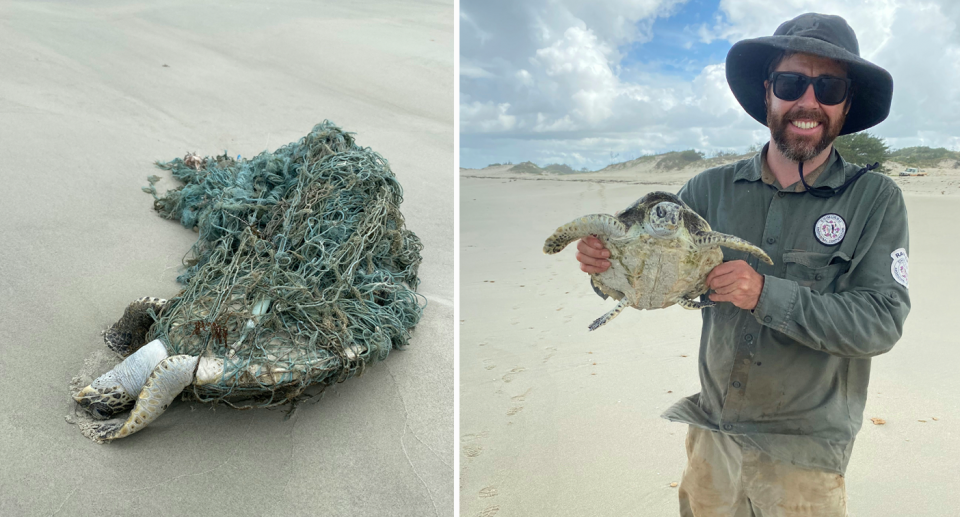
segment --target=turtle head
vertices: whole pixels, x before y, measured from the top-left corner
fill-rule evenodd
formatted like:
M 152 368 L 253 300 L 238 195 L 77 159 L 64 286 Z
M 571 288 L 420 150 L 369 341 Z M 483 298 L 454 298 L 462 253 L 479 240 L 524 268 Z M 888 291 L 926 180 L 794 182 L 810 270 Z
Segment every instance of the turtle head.
M 84 388 L 73 397 L 80 407 L 86 409 L 95 419 L 109 419 L 120 413 L 131 409 L 135 403 L 135 398 L 128 393 L 121 383 L 114 369 L 98 378 L 90 385 Z
M 664 201 L 655 205 L 649 212 L 645 226 L 648 232 L 652 235 L 659 237 L 672 237 L 677 233 L 681 220 L 680 214 L 681 206 L 676 203 L 668 201 Z

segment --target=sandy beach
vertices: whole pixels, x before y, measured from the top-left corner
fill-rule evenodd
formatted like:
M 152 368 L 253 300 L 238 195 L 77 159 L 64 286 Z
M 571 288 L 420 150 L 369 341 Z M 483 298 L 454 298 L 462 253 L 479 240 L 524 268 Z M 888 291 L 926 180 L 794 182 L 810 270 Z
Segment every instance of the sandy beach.
M 119 514 L 124 515 L 450 515 L 454 509 L 453 352 L 453 38 L 455 18 L 453 2 L 276 3 L 194 2 L 100 2 L 84 8 L 73 2 L 14 2 L 0 6 L 0 115 L 0 178 L 0 315 L 0 464 L 0 516 Z M 155 214 L 151 197 L 140 190 L 152 174 L 170 176 L 152 165 L 191 153 L 252 156 L 299 139 L 327 118 L 385 157 L 403 187 L 405 224 L 424 241 L 419 291 L 429 301 L 409 347 L 368 368 L 364 376 L 328 388 L 317 403 L 304 403 L 288 421 L 282 409 L 242 411 L 178 401 L 144 432 L 101 446 L 82 436 L 65 418 L 76 409 L 67 387 L 91 354 L 104 348 L 101 332 L 120 317 L 128 303 L 142 296 L 170 297 L 178 293 L 177 271 L 196 234 Z M 176 184 L 165 178 L 160 191 Z
M 463 516 L 555 515 L 677 515 L 677 488 L 685 462 L 684 439 L 687 427 L 658 418 L 662 411 L 682 397 L 700 391 L 697 370 L 700 314 L 675 307 L 657 311 L 626 310 L 611 323 L 592 333 L 586 326 L 613 306 L 592 293 L 587 276 L 578 270 L 573 245 L 555 257 L 542 254 L 543 241 L 561 224 L 587 213 L 614 213 L 647 192 L 657 190 L 677 191 L 685 180 L 703 167 L 665 173 L 639 168 L 601 173 L 539 176 L 515 174 L 501 168 L 461 169 L 460 474 L 460 509 Z M 960 248 L 949 225 L 960 216 L 956 169 L 928 170 L 928 177 L 895 179 L 905 192 L 911 231 L 911 310 L 902 340 L 887 354 L 874 359 L 869 399 L 846 478 L 850 516 L 899 515 L 949 515 L 960 506 L 960 479 L 955 461 L 960 451 L 953 423 L 960 421 L 959 383 L 954 372 L 960 356 L 960 338 L 951 330 L 956 304 L 950 299 L 960 286 L 955 257 Z M 885 425 L 873 425 L 869 418 L 882 418 Z

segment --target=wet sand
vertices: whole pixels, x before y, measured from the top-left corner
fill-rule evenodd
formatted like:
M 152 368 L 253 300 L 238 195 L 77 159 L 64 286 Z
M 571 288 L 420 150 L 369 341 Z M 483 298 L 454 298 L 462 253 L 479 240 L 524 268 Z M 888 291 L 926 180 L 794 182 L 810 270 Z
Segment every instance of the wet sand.
M 19 2 L 0 6 L 0 157 L 0 238 L 0 436 L 0 516 L 89 515 L 105 511 L 125 515 L 450 515 L 454 509 L 453 376 L 453 2 L 365 2 L 362 6 L 342 3 L 108 2 L 82 8 L 71 2 Z M 395 352 L 359 377 L 327 389 L 318 403 L 304 403 L 288 421 L 283 410 L 242 411 L 179 401 L 143 432 L 107 445 L 94 444 L 63 418 L 75 409 L 67 387 L 88 356 L 104 347 L 101 334 L 138 296 L 175 296 L 177 269 L 197 234 L 155 215 L 151 197 L 140 190 L 149 175 L 170 176 L 151 164 L 193 152 L 250 156 L 294 141 L 327 118 L 388 159 L 404 190 L 403 215 L 424 244 L 420 291 L 429 303 L 407 350 Z
M 577 265 L 573 245 L 554 257 L 542 254 L 543 241 L 561 224 L 587 213 L 613 213 L 653 189 L 677 192 L 684 178 L 668 178 L 664 186 L 655 174 L 617 178 L 625 181 L 572 181 L 568 178 L 466 177 L 482 175 L 484 171 L 461 170 L 460 515 L 677 515 L 677 489 L 669 485 L 679 481 L 685 463 L 684 440 L 687 427 L 658 418 L 662 411 L 682 397 L 700 391 L 696 367 L 701 315 L 675 307 L 657 311 L 627 310 L 596 332 L 588 332 L 587 325 L 613 306 L 595 295 Z M 890 353 L 875 358 L 864 426 L 858 437 L 846 478 L 850 515 L 948 515 L 960 506 L 960 480 L 954 460 L 960 450 L 953 423 L 960 421 L 960 384 L 954 372 L 960 358 L 960 339 L 953 328 L 960 277 L 955 265 L 960 246 L 948 227 L 960 217 L 960 200 L 956 196 L 918 193 L 905 187 L 911 230 L 911 311 L 903 337 Z M 885 419 L 884 426 L 870 423 L 872 417 Z

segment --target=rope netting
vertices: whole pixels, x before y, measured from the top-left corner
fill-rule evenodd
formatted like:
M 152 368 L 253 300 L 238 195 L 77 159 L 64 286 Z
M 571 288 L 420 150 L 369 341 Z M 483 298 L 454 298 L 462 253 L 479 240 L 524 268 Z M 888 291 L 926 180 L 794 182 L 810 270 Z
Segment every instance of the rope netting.
M 405 346 L 426 302 L 416 291 L 422 245 L 414 233 L 406 229 L 399 208 L 403 192 L 385 159 L 371 149 L 358 147 L 351 135 L 325 120 L 299 141 L 249 159 L 234 159 L 225 155 L 202 158 L 191 154 L 159 165 L 185 184 L 158 197 L 153 176 L 145 190 L 153 194 L 158 214 L 200 232 L 185 271 L 177 280 L 186 286 L 160 313 L 146 340 L 161 338 L 171 354 L 205 355 L 223 366 L 222 376 L 207 384 L 196 384 L 186 389 L 203 402 L 222 401 L 235 407 L 272 406 L 296 400 L 309 385 L 328 385 L 362 373 L 366 364 L 386 358 L 391 349 Z

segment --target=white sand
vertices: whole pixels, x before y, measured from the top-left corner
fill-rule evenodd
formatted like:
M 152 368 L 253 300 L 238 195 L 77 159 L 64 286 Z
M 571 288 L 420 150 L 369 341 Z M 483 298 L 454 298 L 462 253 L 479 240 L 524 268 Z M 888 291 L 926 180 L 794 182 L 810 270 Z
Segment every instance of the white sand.
M 453 22 L 453 2 L 300 2 L 296 3 L 174 2 L 43 2 L 17 1 L 0 5 L 0 275 L 0 417 L 0 515 L 90 515 L 105 510 L 124 515 L 450 515 L 454 506 L 453 431 Z M 151 164 L 192 152 L 251 156 L 298 139 L 323 119 L 330 119 L 388 159 L 406 194 L 402 209 L 408 225 L 424 242 L 421 291 L 430 302 L 408 348 L 369 368 L 365 375 L 328 389 L 317 404 L 304 403 L 289 421 L 282 411 L 238 411 L 195 404 L 176 404 L 143 432 L 108 445 L 93 444 L 63 418 L 74 407 L 67 386 L 89 355 L 104 346 L 99 332 L 118 318 L 128 303 L 141 296 L 175 296 L 177 267 L 197 235 L 154 214 L 150 196 L 139 191 L 150 174 L 168 175 Z
M 659 311 L 628 310 L 597 331 L 589 333 L 586 326 L 613 306 L 592 293 L 587 276 L 579 271 L 572 246 L 555 257 L 542 254 L 542 243 L 559 225 L 585 213 L 613 213 L 650 190 L 678 191 L 684 177 L 667 178 L 667 185 L 657 184 L 664 177 L 651 172 L 616 178 L 630 183 L 586 181 L 579 177 L 517 179 L 516 175 L 461 170 L 461 370 L 460 515 L 605 515 L 677 515 L 677 491 L 669 483 L 679 481 L 686 460 L 683 445 L 686 427 L 659 419 L 661 412 L 681 397 L 699 391 L 697 360 L 700 314 L 674 307 Z M 949 515 L 960 506 L 960 481 L 956 462 L 960 449 L 953 423 L 960 422 L 960 383 L 955 370 L 960 361 L 960 339 L 954 329 L 960 277 L 956 265 L 960 246 L 951 227 L 960 217 L 960 200 L 954 195 L 913 193 L 915 184 L 944 190 L 952 179 L 934 175 L 903 180 L 911 225 L 911 294 L 913 307 L 901 342 L 888 354 L 875 358 L 866 416 L 884 418 L 885 426 L 863 425 L 847 474 L 850 515 Z

